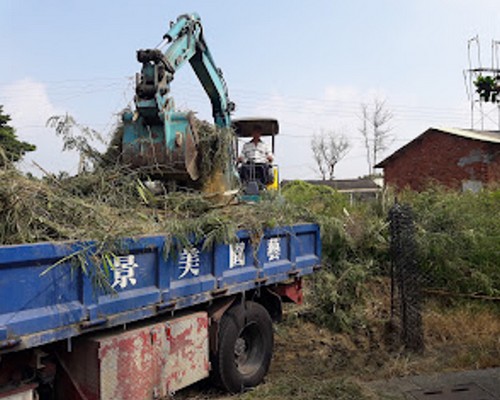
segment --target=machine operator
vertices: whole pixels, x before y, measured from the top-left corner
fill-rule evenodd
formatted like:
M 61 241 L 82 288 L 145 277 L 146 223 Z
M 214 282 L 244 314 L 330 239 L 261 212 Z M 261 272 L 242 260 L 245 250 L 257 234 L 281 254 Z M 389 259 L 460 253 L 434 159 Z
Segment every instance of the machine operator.
M 255 125 L 252 130 L 252 139 L 243 146 L 241 154 L 238 159 L 238 163 L 242 163 L 240 170 L 241 180 L 246 181 L 253 178 L 265 185 L 270 181 L 271 177 L 270 170 L 273 159 L 273 155 L 266 144 L 261 139 L 263 129 L 261 125 Z

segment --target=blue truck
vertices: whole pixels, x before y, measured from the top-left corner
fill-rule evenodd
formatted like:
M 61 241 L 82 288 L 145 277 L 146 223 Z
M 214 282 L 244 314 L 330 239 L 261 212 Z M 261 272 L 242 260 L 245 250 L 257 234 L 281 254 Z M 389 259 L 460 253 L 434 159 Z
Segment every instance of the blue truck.
M 211 375 L 220 386 L 232 392 L 257 385 L 267 372 L 272 356 L 273 336 L 272 321 L 280 321 L 283 301 L 302 302 L 302 278 L 320 267 L 321 245 L 318 225 L 301 224 L 267 230 L 258 247 L 253 246 L 249 231 L 238 231 L 238 242 L 233 244 L 219 244 L 208 250 L 195 246 L 178 251 L 177 255 L 166 256 L 164 235 L 125 239 L 122 244 L 123 252 L 114 258 L 107 289 L 92 282 L 92 269 L 84 271 L 72 264 L 70 256 L 84 247 L 89 250 L 89 243 L 67 242 L 0 246 L 0 400 L 37 399 L 161 399 L 186 386 Z M 103 268 L 90 262 L 91 268 Z
M 172 238 L 160 235 L 122 239 L 119 251 L 104 263 L 95 254 L 96 243 L 82 242 L 41 243 L 0 246 L 0 400 L 135 400 L 167 398 L 170 394 L 210 375 L 219 386 L 233 393 L 258 385 L 268 371 L 273 349 L 273 322 L 281 319 L 283 301 L 302 302 L 302 277 L 320 268 L 321 246 L 319 227 L 314 224 L 298 224 L 266 230 L 258 244 L 245 228 L 238 232 L 236 242 L 204 249 L 201 243 L 194 243 L 168 256 Z M 258 188 L 250 193 L 253 201 L 264 190 L 278 186 L 255 181 L 257 175 L 253 169 L 248 182 L 239 180 L 234 153 L 238 142 L 228 145 L 224 165 L 213 172 L 212 182 L 202 183 L 199 138 L 191 113 L 177 112 L 169 92 L 174 73 L 186 63 L 190 64 L 210 99 L 215 125 L 222 129 L 232 128 L 243 137 L 257 124 L 274 138 L 279 128 L 274 119 L 231 121 L 234 104 L 229 100 L 226 84 L 206 45 L 199 15 L 186 13 L 172 23 L 162 43 L 156 49 L 138 50 L 137 57 L 143 68 L 136 81 L 135 109 L 123 113 L 124 132 L 121 147 L 121 161 L 129 167 L 146 171 L 149 180 L 159 180 L 165 189 L 177 186 L 194 188 L 213 198 L 232 198 L 249 187 Z M 77 254 L 86 261 L 78 266 L 72 262 Z

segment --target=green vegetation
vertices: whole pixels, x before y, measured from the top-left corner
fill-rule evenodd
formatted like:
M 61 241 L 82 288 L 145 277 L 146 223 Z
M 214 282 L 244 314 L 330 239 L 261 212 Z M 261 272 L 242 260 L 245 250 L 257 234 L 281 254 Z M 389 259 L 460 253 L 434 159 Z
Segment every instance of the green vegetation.
M 390 266 L 387 212 L 390 205 L 385 198 L 369 203 L 348 204 L 345 198 L 328 187 L 311 185 L 304 182 L 293 182 L 283 189 L 284 196 L 291 204 L 309 208 L 322 228 L 323 251 L 325 268 L 311 280 L 314 286 L 309 296 L 312 301 L 312 313 L 315 320 L 338 331 L 351 331 L 365 324 L 366 292 L 367 282 L 377 277 L 388 276 Z M 410 204 L 414 210 L 419 248 L 419 264 L 423 269 L 424 288 L 465 295 L 500 296 L 500 190 L 486 190 L 479 193 L 458 193 L 439 188 L 430 188 L 422 193 L 407 192 L 400 194 L 400 201 Z
M 361 319 L 363 304 L 360 298 L 368 278 L 387 270 L 388 254 L 387 222 L 379 207 L 369 204 L 361 204 L 350 206 L 345 196 L 328 187 L 312 185 L 304 182 L 292 182 L 283 189 L 283 195 L 293 205 L 307 207 L 314 213 L 321 227 L 323 249 L 324 269 L 313 277 L 313 286 L 309 298 L 312 303 L 313 316 L 316 321 L 339 331 L 348 331 L 362 324 Z
M 414 209 L 418 229 L 417 233 L 421 252 L 420 261 L 427 287 L 446 290 L 451 292 L 495 296 L 500 296 L 500 190 L 483 191 L 477 194 L 472 192 L 458 193 L 437 188 L 431 188 L 420 194 L 408 192 L 403 195 L 403 200 L 411 204 Z
M 476 88 L 476 91 L 479 95 L 482 100 L 486 102 L 498 102 L 498 96 L 500 89 L 498 82 L 498 76 L 491 76 L 479 74 L 476 80 L 473 82 Z
M 174 256 L 182 248 L 200 244 L 206 249 L 217 243 L 231 243 L 237 240 L 236 232 L 243 228 L 249 230 L 255 243 L 259 242 L 265 228 L 290 225 L 302 221 L 309 221 L 310 216 L 305 212 L 284 202 L 265 200 L 258 205 L 245 204 L 222 207 L 195 193 L 169 193 L 153 194 L 142 180 L 141 173 L 118 166 L 103 169 L 97 168 L 90 172 L 83 172 L 73 178 L 65 175 L 57 177 L 51 175 L 42 179 L 30 178 L 11 168 L 0 168 L 0 244 L 30 243 L 44 241 L 74 240 L 82 242 L 82 249 L 70 256 L 74 266 L 92 274 L 99 287 L 106 288 L 114 257 L 120 253 L 122 248 L 122 239 L 147 234 L 165 235 L 167 239 L 166 254 L 173 252 Z M 83 242 L 92 240 L 96 247 L 90 247 Z M 101 268 L 91 268 L 90 261 Z
M 242 228 L 248 229 L 259 236 L 266 227 L 285 226 L 293 223 L 310 221 L 312 217 L 308 212 L 284 202 L 265 199 L 259 205 L 251 204 L 228 205 L 224 207 L 214 204 L 199 194 L 184 192 L 153 194 L 140 179 L 140 173 L 119 167 L 103 169 L 99 169 L 73 177 L 64 176 L 48 176 L 42 179 L 27 177 L 13 169 L 0 169 L 0 221 L 0 243 L 9 244 L 64 240 L 93 240 L 106 243 L 110 239 L 154 233 L 178 236 L 178 240 L 192 236 L 196 239 L 203 239 L 208 247 L 216 242 L 228 242 L 236 240 L 236 231 Z
M 13 127 L 9 125 L 11 119 L 9 115 L 3 113 L 3 106 L 0 105 L 0 168 L 14 162 L 19 161 L 26 152 L 34 151 L 36 148 L 35 146 L 26 142 L 18 140 Z
M 306 304 L 292 309 L 286 314 L 284 323 L 277 328 L 275 357 L 267 382 L 241 397 L 245 399 L 328 399 L 400 399 L 376 392 L 367 381 L 423 373 L 479 368 L 498 367 L 500 323 L 498 304 L 464 298 L 446 297 L 426 297 L 422 314 L 426 348 L 423 354 L 409 353 L 398 343 L 396 327 L 390 324 L 389 234 L 387 212 L 391 204 L 386 198 L 368 203 L 349 204 L 343 196 L 327 187 L 315 186 L 302 182 L 292 182 L 282 190 L 287 201 L 297 207 L 307 207 L 321 225 L 325 268 L 306 282 Z M 419 264 L 424 268 L 425 288 L 466 295 L 498 295 L 500 287 L 499 267 L 500 253 L 500 190 L 461 194 L 438 188 L 430 188 L 425 193 L 402 193 L 398 200 L 412 205 L 416 218 L 417 238 L 419 245 Z

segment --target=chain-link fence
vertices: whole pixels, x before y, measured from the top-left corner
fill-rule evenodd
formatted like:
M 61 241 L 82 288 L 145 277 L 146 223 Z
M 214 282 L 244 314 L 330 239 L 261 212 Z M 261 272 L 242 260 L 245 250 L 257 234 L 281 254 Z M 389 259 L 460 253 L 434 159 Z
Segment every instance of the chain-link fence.
M 421 275 L 418 262 L 414 220 L 411 208 L 406 205 L 395 204 L 389 212 L 389 216 L 391 240 L 390 244 L 391 260 L 391 319 L 399 329 L 402 342 L 406 348 L 415 351 L 423 351 L 424 345 L 422 319 L 422 306 Z
M 481 228 L 480 222 L 473 221 L 467 230 L 455 223 L 461 216 L 456 214 L 451 218 L 442 218 L 431 224 L 422 217 L 422 207 L 417 215 L 410 206 L 403 204 L 394 204 L 389 213 L 391 272 L 391 325 L 401 344 L 408 350 L 420 352 L 426 349 L 444 358 L 439 361 L 442 365 L 449 365 L 455 368 L 486 367 L 497 366 L 500 354 L 500 298 L 495 291 L 498 286 L 498 259 L 490 259 L 490 253 L 498 250 L 499 236 L 487 236 L 477 233 Z M 490 215 L 493 224 L 498 215 Z

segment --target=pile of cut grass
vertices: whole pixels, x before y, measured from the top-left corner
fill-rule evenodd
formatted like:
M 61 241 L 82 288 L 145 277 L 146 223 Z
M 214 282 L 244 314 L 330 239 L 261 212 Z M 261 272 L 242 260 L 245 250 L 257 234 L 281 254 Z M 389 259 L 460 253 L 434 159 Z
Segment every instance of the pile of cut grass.
M 0 244 L 13 244 L 68 240 L 91 240 L 110 243 L 124 237 L 130 237 L 147 234 L 161 234 L 178 239 L 183 245 L 193 242 L 203 242 L 203 246 L 207 248 L 218 242 L 230 243 L 236 240 L 236 232 L 241 229 L 248 229 L 258 239 L 266 228 L 312 221 L 312 216 L 302 208 L 270 198 L 258 204 L 243 204 L 222 206 L 213 204 L 199 193 L 194 192 L 153 194 L 141 180 L 139 172 L 117 167 L 97 170 L 72 177 L 57 178 L 51 175 L 41 179 L 28 177 L 11 168 L 0 170 Z
M 122 235 L 137 235 L 145 233 L 150 229 L 157 229 L 154 224 L 156 211 L 142 207 L 129 185 L 120 185 L 111 175 L 94 176 L 82 175 L 76 178 L 57 179 L 53 177 L 42 179 L 30 178 L 13 169 L 2 169 L 0 173 L 0 244 L 14 244 L 66 240 L 102 240 Z
M 55 264 L 51 268 L 66 262 L 90 275 L 94 283 L 102 290 L 109 290 L 109 278 L 115 257 L 127 252 L 122 239 L 144 235 L 165 235 L 164 254 L 174 256 L 184 248 L 199 246 L 208 251 L 217 243 L 233 243 L 237 241 L 237 232 L 242 229 L 249 230 L 256 249 L 266 228 L 291 225 L 301 222 L 310 222 L 314 219 L 306 210 L 272 198 L 264 199 L 260 204 L 234 204 L 225 206 L 215 205 L 196 192 L 181 192 L 154 194 L 142 180 L 140 172 L 117 166 L 113 168 L 99 169 L 73 177 L 47 176 L 41 179 L 26 176 L 12 168 L 0 169 L 0 245 L 8 245 L 41 242 L 79 241 L 81 249 Z
M 78 150 L 88 170 L 72 177 L 62 172 L 58 177 L 47 173 L 40 179 L 22 174 L 9 162 L 0 168 L 0 245 L 8 245 L 41 242 L 74 241 L 80 242 L 82 250 L 70 256 L 70 260 L 85 271 L 97 266 L 96 275 L 98 280 L 105 283 L 112 267 L 114 257 L 125 252 L 122 239 L 144 235 L 162 235 L 166 236 L 165 257 L 183 248 L 201 245 L 203 250 L 209 249 L 216 243 L 231 243 L 237 241 L 237 230 L 250 230 L 255 246 L 266 228 L 313 221 L 312 215 L 302 208 L 269 198 L 256 205 L 245 204 L 221 206 L 213 203 L 218 199 L 213 194 L 221 194 L 218 187 L 212 188 L 212 199 L 206 198 L 198 191 L 190 191 L 167 193 L 164 187 L 159 190 L 149 189 L 147 172 L 139 170 L 130 170 L 121 159 L 121 142 L 123 134 L 123 124 L 119 124 L 106 151 L 102 154 L 91 146 L 89 141 L 95 132 L 76 123 L 69 115 L 51 118 L 56 124 L 56 132 L 63 137 L 65 148 Z M 232 163 L 231 148 L 233 132 L 227 129 L 219 129 L 191 115 L 198 140 L 198 168 L 201 173 L 197 189 L 217 186 L 218 181 L 213 176 L 234 176 L 226 170 Z M 224 190 L 235 186 L 236 182 L 224 182 Z M 78 127 L 81 133 L 75 133 L 74 127 Z

